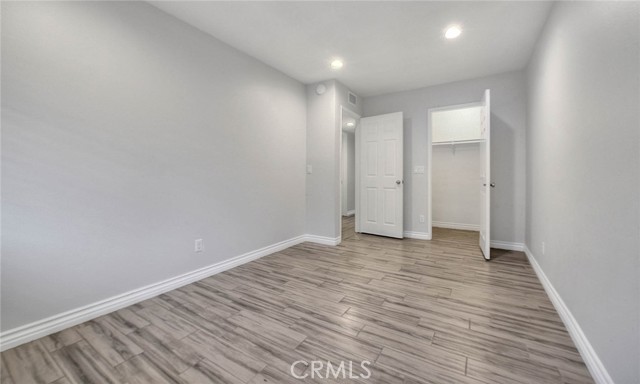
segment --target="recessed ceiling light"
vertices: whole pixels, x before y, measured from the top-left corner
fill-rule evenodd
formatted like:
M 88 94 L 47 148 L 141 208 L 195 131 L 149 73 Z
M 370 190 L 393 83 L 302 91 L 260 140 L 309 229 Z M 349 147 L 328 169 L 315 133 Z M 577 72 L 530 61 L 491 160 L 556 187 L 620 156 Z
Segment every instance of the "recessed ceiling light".
M 461 28 L 457 26 L 451 26 L 446 30 L 445 35 L 445 37 L 448 39 L 453 39 L 459 37 L 462 32 Z
M 354 122 L 347 122 L 346 125 L 348 127 L 353 127 L 355 125 Z
M 341 60 L 337 59 L 333 61 L 332 61 L 330 65 L 332 69 L 339 69 L 343 67 L 343 62 Z

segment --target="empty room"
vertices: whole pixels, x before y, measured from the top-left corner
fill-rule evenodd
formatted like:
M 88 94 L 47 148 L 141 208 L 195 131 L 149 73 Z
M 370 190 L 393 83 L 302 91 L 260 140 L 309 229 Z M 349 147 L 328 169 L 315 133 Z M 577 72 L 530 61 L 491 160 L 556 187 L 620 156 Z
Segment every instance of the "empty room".
M 549 2 L 545 1 L 1 1 L 1 131 L 0 380 L 1 384 L 142 383 L 319 383 L 434 384 L 555 383 L 640 384 L 640 1 Z

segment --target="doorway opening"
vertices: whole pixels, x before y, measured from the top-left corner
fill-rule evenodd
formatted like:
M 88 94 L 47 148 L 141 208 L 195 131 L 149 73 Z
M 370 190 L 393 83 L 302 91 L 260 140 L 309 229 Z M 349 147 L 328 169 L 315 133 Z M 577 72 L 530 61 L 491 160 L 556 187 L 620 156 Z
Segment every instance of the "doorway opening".
M 469 104 L 457 105 L 429 110 L 431 149 L 431 205 L 430 214 L 432 239 L 442 241 L 454 241 L 476 247 L 479 241 L 480 213 L 480 190 L 478 186 L 478 176 L 480 172 L 480 143 L 482 139 L 481 122 L 482 106 L 479 102 Z
M 340 230 L 342 241 L 355 236 L 356 208 L 356 131 L 361 117 L 343 106 L 341 109 L 341 142 L 340 165 L 340 194 L 341 230 Z
M 435 188 L 446 187 L 455 178 L 457 183 L 469 183 L 463 187 L 458 186 L 452 194 L 457 197 L 463 192 L 468 191 L 466 198 L 475 199 L 475 192 L 479 191 L 478 218 L 478 243 L 482 256 L 487 260 L 491 260 L 491 188 L 496 187 L 491 178 L 491 92 L 488 88 L 484 90 L 480 102 L 476 103 L 429 109 L 427 119 L 427 180 L 428 228 L 434 240 L 434 221 L 438 228 L 449 226 L 442 231 L 462 231 L 459 225 L 464 224 L 477 225 L 473 222 L 467 223 L 457 223 L 449 218 L 464 216 L 434 216 L 436 210 L 435 205 L 445 204 L 448 209 L 461 210 L 470 205 L 460 205 L 456 202 L 449 201 L 451 197 L 439 190 L 435 191 L 440 197 L 438 202 L 433 198 Z M 441 171 L 436 169 L 436 176 L 440 176 L 439 180 L 434 180 L 434 153 L 438 154 L 434 148 L 448 145 L 451 154 L 444 153 L 443 159 L 456 155 L 456 147 L 478 144 L 476 164 L 465 162 L 466 171 L 461 174 L 451 171 L 452 166 Z M 471 218 L 476 217 L 476 212 L 464 211 L 466 212 L 453 212 L 458 215 L 462 213 Z M 471 148 L 468 152 L 468 157 L 472 158 L 476 148 Z M 450 228 L 457 224 L 460 229 Z M 476 172 L 475 178 L 472 172 Z

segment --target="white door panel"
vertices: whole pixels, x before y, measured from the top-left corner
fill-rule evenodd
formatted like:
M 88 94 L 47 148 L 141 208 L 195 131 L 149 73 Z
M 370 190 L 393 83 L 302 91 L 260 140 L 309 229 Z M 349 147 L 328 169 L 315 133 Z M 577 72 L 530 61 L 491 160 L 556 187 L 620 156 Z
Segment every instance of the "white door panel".
M 490 90 L 486 89 L 484 93 L 482 101 L 481 126 L 482 139 L 480 143 L 480 186 L 481 197 L 480 218 L 480 235 L 479 244 L 485 259 L 490 260 L 490 199 L 492 184 L 491 180 L 490 167 L 491 163 L 490 156 L 490 140 L 491 136 L 490 123 Z
M 360 199 L 359 232 L 399 238 L 403 238 L 403 118 L 401 112 L 365 118 L 361 119 L 359 127 L 359 146 L 362 150 L 360 154 L 360 182 L 359 191 Z

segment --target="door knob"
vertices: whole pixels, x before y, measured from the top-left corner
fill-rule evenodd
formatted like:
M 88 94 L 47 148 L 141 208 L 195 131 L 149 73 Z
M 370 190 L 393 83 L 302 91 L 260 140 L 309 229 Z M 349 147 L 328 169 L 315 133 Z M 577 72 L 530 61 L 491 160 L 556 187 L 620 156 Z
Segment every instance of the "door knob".
M 396 180 L 396 184 L 399 185 L 401 184 L 401 180 Z
M 494 188 L 496 184 L 494 183 L 490 183 L 490 187 Z

